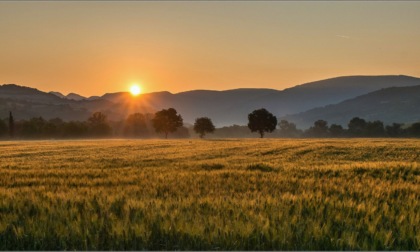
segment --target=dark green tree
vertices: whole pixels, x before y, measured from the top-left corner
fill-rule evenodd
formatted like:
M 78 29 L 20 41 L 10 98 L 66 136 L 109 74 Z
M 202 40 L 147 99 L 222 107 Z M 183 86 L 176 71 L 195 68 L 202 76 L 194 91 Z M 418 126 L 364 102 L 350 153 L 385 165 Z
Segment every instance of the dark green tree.
M 297 129 L 296 124 L 289 122 L 286 120 L 281 120 L 278 125 L 279 127 L 279 132 L 280 136 L 285 137 L 296 137 L 300 136 L 301 132 L 301 131 Z
M 366 132 L 367 136 L 372 137 L 380 137 L 385 136 L 385 131 L 384 126 L 382 121 L 376 120 L 377 121 L 370 122 L 370 121 L 366 123 Z
M 88 136 L 89 131 L 89 127 L 87 123 L 85 122 L 73 121 L 69 121 L 71 122 L 67 122 L 62 125 L 62 136 L 66 138 L 79 138 Z
M 88 119 L 88 125 L 92 135 L 93 136 L 101 137 L 110 135 L 112 131 L 111 127 L 108 123 L 106 115 L 101 112 L 94 112 Z
M 139 136 L 144 136 L 147 131 L 146 119 L 144 115 L 140 113 L 136 113 L 129 115 L 125 121 L 124 132 L 125 135 L 138 137 Z
M 348 124 L 348 131 L 351 136 L 364 136 L 366 133 L 366 127 L 367 123 L 365 120 L 358 117 L 354 117 L 353 120 L 352 118 Z
M 420 122 L 415 122 L 417 123 L 414 123 L 407 128 L 407 131 L 410 136 L 416 137 L 420 137 Z
M 261 138 L 263 138 L 266 131 L 267 132 L 272 132 L 275 130 L 277 123 L 277 118 L 271 113 L 264 108 L 260 108 L 262 109 L 255 110 L 251 113 L 248 116 L 248 127 L 251 131 L 252 132 L 257 132 L 259 133 Z
M 21 125 L 20 133 L 23 137 L 32 138 L 38 138 L 45 137 L 47 132 L 45 131 L 46 121 L 41 117 L 34 117 L 27 121 L 23 121 Z
M 196 118 L 194 125 L 194 130 L 198 135 L 199 133 L 200 138 L 202 138 L 204 137 L 206 133 L 212 133 L 215 131 L 215 127 L 210 118 L 206 117 Z
M 328 134 L 328 125 L 327 121 L 323 120 L 318 120 L 314 122 L 314 126 L 310 127 L 307 132 L 307 135 L 313 137 L 326 137 Z
M 329 132 L 332 137 L 340 137 L 344 136 L 345 132 L 345 131 L 341 125 L 333 124 L 329 127 Z
M 387 125 L 385 128 L 386 135 L 390 137 L 400 137 L 404 135 L 405 134 L 405 130 L 402 127 L 403 124 L 398 123 L 394 123 L 391 125 Z
M 13 138 L 15 134 L 15 126 L 14 119 L 11 111 L 9 114 L 9 134 L 11 138 Z
M 54 118 L 47 121 L 44 127 L 44 129 L 46 136 L 51 137 L 61 137 L 63 133 L 63 130 L 64 122 L 62 119 L 58 118 Z
M 169 133 L 175 132 L 179 127 L 183 126 L 183 120 L 181 116 L 182 115 L 177 114 L 177 112 L 174 108 L 170 108 L 168 109 L 164 109 L 160 111 L 156 112 L 154 118 L 152 119 L 152 123 L 154 128 L 157 133 L 161 133 L 161 132 L 165 134 L 165 138 L 167 139 Z
M 6 135 L 7 135 L 8 130 L 7 125 L 4 120 L 0 119 L 0 137 L 2 137 Z

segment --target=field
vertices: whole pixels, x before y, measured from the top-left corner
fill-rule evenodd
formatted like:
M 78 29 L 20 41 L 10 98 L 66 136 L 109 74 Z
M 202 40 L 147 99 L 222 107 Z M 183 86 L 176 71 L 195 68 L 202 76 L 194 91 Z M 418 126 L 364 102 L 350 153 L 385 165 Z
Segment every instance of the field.
M 400 139 L 283 140 L 279 139 L 193 140 L 113 140 L 0 142 L 0 249 L 5 250 L 241 250 L 420 250 L 420 140 Z

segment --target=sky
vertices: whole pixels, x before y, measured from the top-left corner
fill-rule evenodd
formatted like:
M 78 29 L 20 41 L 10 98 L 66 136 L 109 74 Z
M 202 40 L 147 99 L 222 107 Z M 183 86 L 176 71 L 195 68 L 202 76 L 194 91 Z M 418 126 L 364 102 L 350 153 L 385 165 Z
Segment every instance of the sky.
M 140 84 L 144 92 L 167 91 L 174 93 L 195 89 L 222 90 L 241 88 L 269 88 L 281 90 L 296 85 L 327 78 L 350 75 L 407 75 L 420 77 L 420 1 L 296 1 L 124 1 L 0 1 L 0 84 L 13 83 L 39 89 L 43 91 L 74 92 L 85 96 L 100 95 L 111 92 L 127 91 L 134 82 Z

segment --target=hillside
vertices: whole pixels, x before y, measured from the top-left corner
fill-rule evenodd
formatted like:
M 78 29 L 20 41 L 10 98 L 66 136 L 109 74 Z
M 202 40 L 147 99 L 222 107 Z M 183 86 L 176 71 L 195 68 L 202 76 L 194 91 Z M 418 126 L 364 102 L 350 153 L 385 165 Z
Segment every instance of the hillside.
M 289 88 L 256 101 L 252 104 L 260 104 L 271 111 L 275 111 L 277 116 L 282 116 L 288 114 L 292 114 L 305 111 L 313 108 L 330 104 L 334 104 L 351 98 L 384 88 L 393 87 L 400 87 L 420 85 L 420 79 L 408 76 L 398 75 L 400 76 L 349 76 L 333 78 L 304 84 Z
M 222 91 L 202 90 L 195 90 L 173 94 L 169 92 L 157 92 L 143 94 L 137 97 L 132 97 L 128 92 L 109 93 L 99 97 L 92 97 L 85 99 L 81 96 L 72 95 L 75 99 L 70 99 L 69 95 L 60 98 L 60 93 L 47 93 L 31 88 L 14 85 L 0 85 L 0 113 L 4 118 L 11 109 L 17 117 L 22 119 L 37 116 L 48 118 L 60 117 L 66 120 L 85 120 L 92 112 L 99 111 L 106 113 L 111 120 L 121 120 L 129 114 L 137 112 L 152 113 L 165 108 L 174 107 L 183 117 L 185 123 L 193 123 L 196 118 L 202 116 L 210 117 L 217 127 L 236 124 L 243 125 L 247 124 L 247 115 L 254 110 L 264 107 L 279 117 L 294 114 L 318 107 L 341 102 L 382 88 L 411 86 L 420 85 L 420 79 L 407 76 L 348 76 L 323 80 L 300 85 L 280 91 L 272 89 L 238 89 Z
M 253 110 L 262 107 L 266 108 L 277 116 L 283 116 L 287 114 L 293 114 L 317 107 L 339 102 L 383 88 L 392 87 L 402 87 L 407 86 L 420 85 L 420 79 L 407 76 L 349 76 L 345 77 L 340 77 L 307 83 L 280 91 L 271 89 L 239 89 L 222 91 L 196 90 L 174 94 L 167 92 L 162 92 L 146 94 L 127 104 L 127 100 L 134 99 L 127 93 L 122 93 L 106 94 L 100 98 L 104 98 L 120 105 L 114 108 L 115 113 L 121 113 L 119 111 L 126 111 L 135 109 L 150 112 L 169 107 L 174 107 L 181 113 L 185 121 L 192 122 L 199 116 L 207 116 L 213 119 L 214 123 L 218 126 L 222 126 L 236 124 L 245 125 L 247 122 L 247 114 Z
M 420 85 L 409 87 L 396 87 L 383 89 L 376 91 L 351 99 L 346 100 L 337 104 L 316 108 L 300 113 L 283 117 L 285 119 L 295 123 L 300 127 L 306 128 L 312 125 L 314 121 L 321 119 L 328 121 L 331 124 L 340 124 L 346 127 L 348 122 L 353 118 L 357 116 L 369 121 L 376 120 L 381 120 L 386 124 L 390 124 L 394 122 L 410 123 L 420 121 Z

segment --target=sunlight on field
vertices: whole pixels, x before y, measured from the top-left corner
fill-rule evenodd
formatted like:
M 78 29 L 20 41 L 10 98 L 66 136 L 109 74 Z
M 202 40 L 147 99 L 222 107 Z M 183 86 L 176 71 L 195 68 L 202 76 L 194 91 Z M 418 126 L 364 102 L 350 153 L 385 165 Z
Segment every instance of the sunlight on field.
M 232 139 L 226 140 L 119 140 L 0 142 L 0 250 L 85 250 L 143 250 L 165 249 L 170 250 L 342 250 L 420 250 L 420 140 L 361 139 L 343 140 L 328 140 Z

